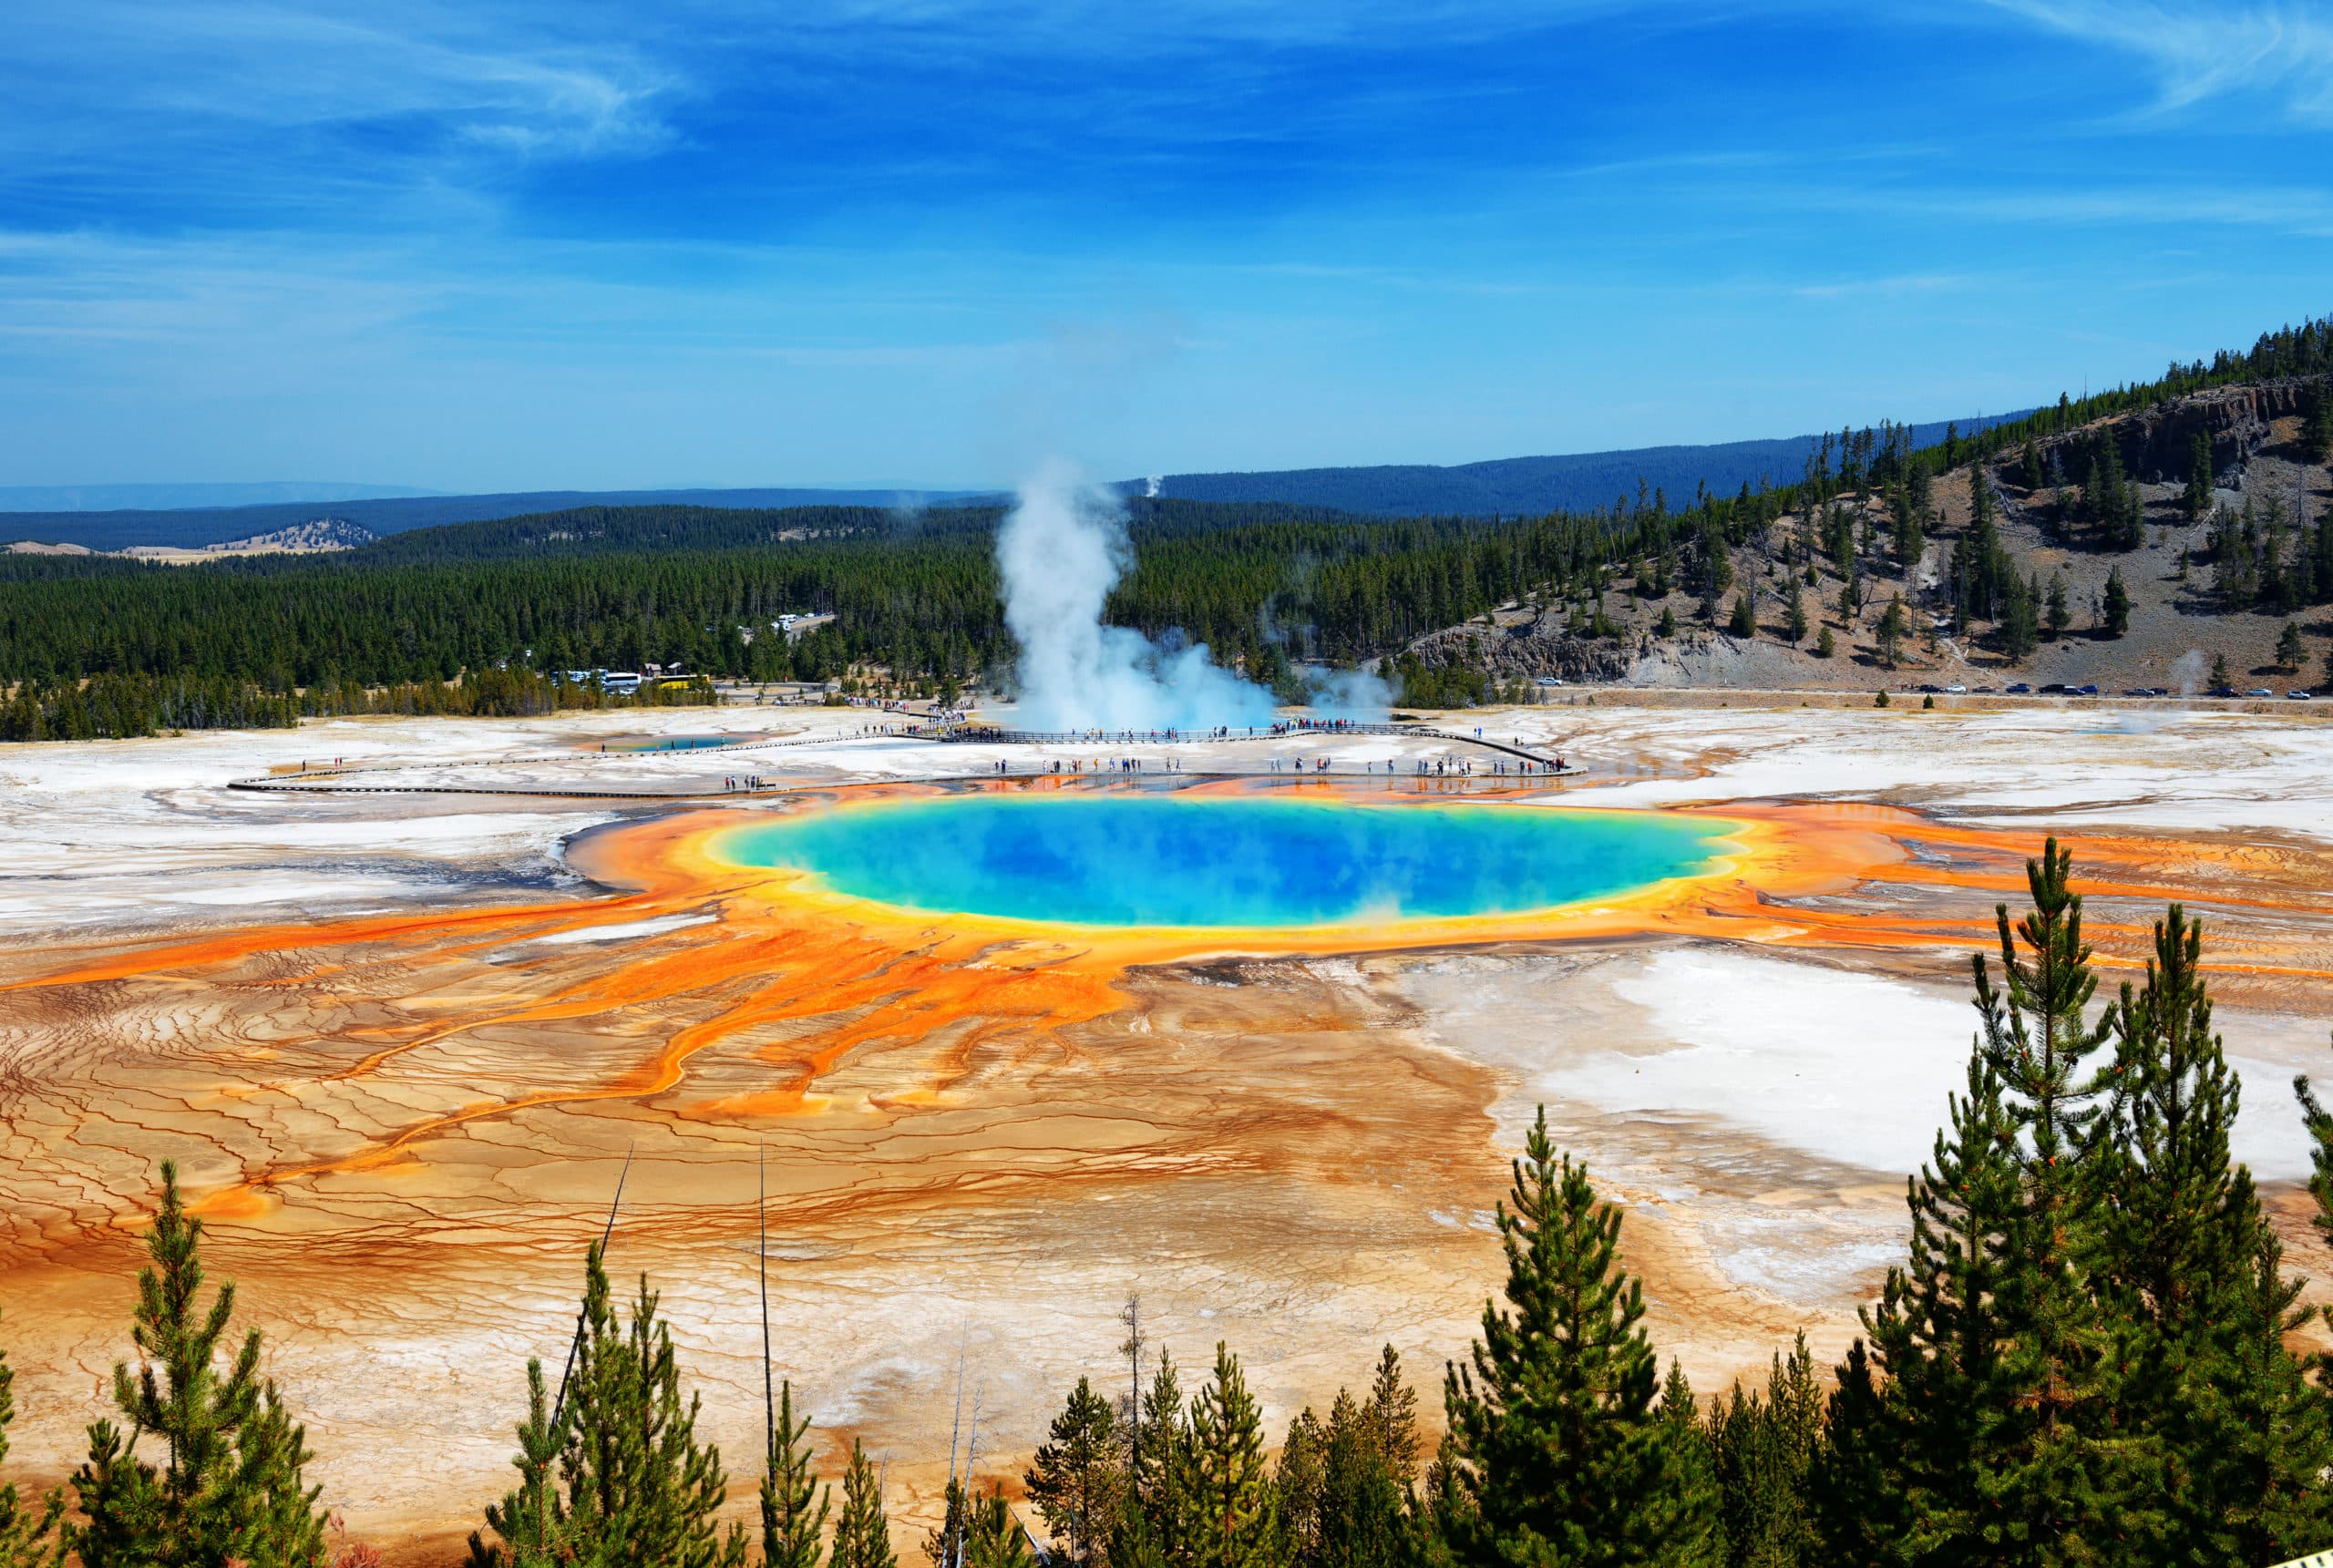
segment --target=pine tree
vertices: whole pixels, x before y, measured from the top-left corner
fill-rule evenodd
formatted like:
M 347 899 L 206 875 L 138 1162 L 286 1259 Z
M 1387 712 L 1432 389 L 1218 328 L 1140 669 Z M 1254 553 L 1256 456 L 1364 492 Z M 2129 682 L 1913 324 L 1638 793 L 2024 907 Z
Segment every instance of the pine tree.
M 1192 1568 L 1260 1568 L 1271 1562 L 1279 1534 L 1274 1511 L 1274 1495 L 1264 1451 L 1260 1412 L 1248 1390 L 1238 1359 L 1219 1342 L 1213 1378 L 1191 1400 L 1180 1501 L 1185 1514 L 1184 1538 Z
M 2175 904 L 2154 927 L 2155 954 L 2139 991 L 2125 984 L 2109 1017 L 2117 1040 L 2102 1154 L 2103 1208 L 2097 1269 L 2107 1307 L 2122 1331 L 2117 1357 L 2134 1363 L 2120 1422 L 2125 1443 L 2149 1442 L 2163 1460 L 2146 1512 L 2164 1517 L 2162 1561 L 2192 1563 L 2273 1561 L 2299 1554 L 2333 1524 L 2319 1475 L 2333 1464 L 2333 1435 L 2325 1401 L 2307 1389 L 2302 1368 L 2283 1342 L 2309 1315 L 2293 1310 L 2300 1284 L 2281 1275 L 2281 1246 L 2268 1227 L 2248 1172 L 2231 1163 L 2230 1142 L 2240 1091 L 2215 1032 L 2200 962 L 2201 931 Z
M 1000 1488 L 992 1485 L 990 1490 L 974 1497 L 966 1512 L 962 1568 L 1036 1568 L 1026 1534 Z
M 2305 658 L 2305 648 L 2297 623 L 2287 620 L 2282 627 L 2276 647 L 2276 662 L 2287 671 L 2297 671 Z
M 1829 1452 L 1816 1469 L 1817 1512 L 1829 1552 L 1840 1562 L 2055 1563 L 2160 1561 L 2170 1524 L 2162 1500 L 2161 1443 L 2131 1429 L 2140 1378 L 2128 1354 L 2129 1337 L 2102 1303 L 2108 1276 L 2101 1245 L 2113 1158 L 2104 1153 L 2099 1095 L 2117 1077 L 2087 1065 L 2111 1028 L 2085 1019 L 2094 985 L 2069 860 L 2052 839 L 2027 871 L 2032 911 L 2012 929 L 2006 905 L 1997 909 L 2002 987 L 1980 953 L 1971 960 L 1981 1030 L 1950 1125 L 1909 1191 L 1914 1225 L 1910 1255 L 1865 1317 L 1870 1358 L 1844 1367 L 1829 1413 Z
M 632 1563 L 685 1568 L 743 1563 L 747 1547 L 743 1526 L 733 1525 L 724 1537 L 715 1519 L 726 1493 L 718 1448 L 694 1440 L 700 1399 L 692 1392 L 684 1406 L 670 1330 L 658 1314 L 658 1296 L 642 1275 L 625 1330 L 617 1327 L 598 1246 L 587 1264 L 586 1330 L 576 1356 L 569 1443 L 562 1461 L 572 1509 L 583 1531 L 599 1532 L 608 1549 Z
M 65 1508 L 62 1488 L 53 1489 L 44 1496 L 36 1509 L 23 1506 L 14 1482 L 0 1483 L 0 1568 L 30 1568 L 59 1561 L 63 1548 L 56 1536 Z M 14 1416 L 13 1369 L 8 1366 L 5 1351 L 0 1351 L 0 1460 L 5 1460 L 8 1450 L 6 1430 Z
M 1899 593 L 1890 603 L 1878 622 L 1876 630 L 1877 651 L 1882 663 L 1891 670 L 1896 667 L 1901 655 L 1903 640 L 1908 628 L 1908 620 Z
M 1907 1476 L 1918 1472 L 1917 1451 L 1907 1439 L 1911 1402 L 1883 1388 L 1863 1339 L 1856 1339 L 1836 1372 L 1836 1384 L 1825 1405 L 1823 1436 L 1808 1481 L 1809 1522 L 1821 1548 L 1815 1561 L 1855 1568 L 1873 1568 L 1886 1562 L 1919 1561 L 1909 1550 L 1912 1502 Z M 1918 1333 L 1891 1320 L 1891 1331 L 1903 1334 L 1908 1368 L 1913 1362 L 1908 1348 L 1917 1342 Z M 1877 1315 L 1865 1308 L 1866 1326 Z
M 1763 1396 L 1735 1384 L 1730 1400 L 1718 1400 L 1710 1413 L 1706 1439 L 1713 1459 L 1730 1563 L 1751 1568 L 1790 1568 L 1822 1562 L 1811 1509 L 1811 1480 L 1823 1443 L 1824 1399 L 1802 1332 L 1788 1359 L 1775 1356 Z
M 1678 1482 L 1683 1505 L 1678 1512 L 1679 1535 L 1669 1543 L 1671 1559 L 1683 1563 L 1713 1563 L 1732 1562 L 1723 1522 L 1723 1496 L 1711 1432 L 1701 1423 L 1698 1403 L 1680 1363 L 1673 1357 L 1655 1412 L 1678 1461 Z
M 2005 1342 L 1996 1387 L 1986 1393 L 2005 1419 L 1975 1457 L 2001 1539 L 2049 1555 L 2069 1541 L 2093 1539 L 2109 1531 L 2128 1541 L 2154 1527 L 2132 1505 L 2148 1457 L 2113 1440 L 2109 1429 L 2122 1390 L 2105 1328 L 2090 1297 L 2084 1266 L 2098 1211 L 2100 1165 L 2091 1156 L 2104 1079 L 2086 1063 L 2105 1040 L 2109 1025 L 2084 1020 L 2096 984 L 2081 930 L 2081 899 L 2070 887 L 2071 859 L 2051 837 L 2027 872 L 2031 909 L 2012 930 L 2006 904 L 1996 907 L 2003 990 L 1995 990 L 1983 954 L 1972 959 L 1985 1061 L 1999 1083 L 2018 1184 L 2018 1209 L 1999 1296 Z
M 1999 1086 L 1980 1043 L 1968 1065 L 1966 1092 L 1949 1099 L 1949 1125 L 1936 1139 L 1930 1161 L 1907 1184 L 1912 1232 L 1906 1263 L 1891 1270 L 1878 1302 L 1862 1312 L 1865 1337 L 1852 1348 L 1826 1413 L 1826 1441 L 1813 1489 L 1819 1526 L 1831 1561 L 1847 1564 L 1939 1564 L 1984 1560 L 1962 1547 L 2015 1545 L 1994 1528 L 1994 1507 L 1984 1485 L 1983 1459 L 2016 1416 L 1999 1402 L 2007 1332 L 2000 1317 L 2009 1268 L 2008 1250 L 2019 1222 L 2018 1180 L 2008 1145 L 2015 1134 L 2002 1105 Z
M 1826 625 L 1819 630 L 1814 652 L 1817 658 L 1829 659 L 1835 655 L 1836 647 L 1835 637 L 1831 628 Z
M 1189 1433 L 1178 1378 L 1168 1351 L 1162 1348 L 1151 1384 L 1143 1395 L 1139 1422 L 1136 1425 L 1132 1468 L 1117 1532 L 1108 1544 L 1111 1568 L 1188 1568 L 1187 1532 L 1189 1510 L 1185 1505 L 1184 1489 L 1189 1475 Z
M 1784 619 L 1787 641 L 1793 645 L 1803 642 L 1807 633 L 1809 621 L 1799 588 L 1793 583 L 1786 602 Z
M 2306 460 L 2314 464 L 2323 464 L 2333 452 L 2333 394 L 2321 384 L 2311 396 L 2300 436 L 2300 447 Z
M 927 1532 L 922 1545 L 925 1559 L 936 1568 L 958 1568 L 962 1558 L 968 1554 L 968 1536 L 973 1502 L 968 1481 L 951 1475 L 944 1484 L 942 1518 Z
M 1403 1377 L 1399 1355 L 1390 1343 L 1382 1349 L 1364 1414 L 1375 1443 L 1398 1484 L 1406 1489 L 1415 1476 L 1419 1442 L 1416 1428 L 1417 1395 Z
M 1436 1505 L 1449 1553 L 1460 1563 L 1562 1563 L 1585 1567 L 1685 1561 L 1668 1555 L 1667 1542 L 1706 1534 L 1706 1501 L 1686 1488 L 1688 1459 L 1652 1411 L 1658 1368 L 1641 1323 L 1641 1289 L 1619 1265 L 1619 1212 L 1598 1202 L 1584 1168 L 1556 1157 L 1541 1111 L 1515 1169 L 1511 1199 L 1496 1211 L 1508 1269 L 1506 1309 L 1487 1303 L 1470 1368 L 1451 1367 L 1444 1384 L 1449 1433 L 1443 1460 L 1446 1499 Z
M 529 1415 L 517 1430 L 520 1450 L 510 1461 L 520 1471 L 520 1485 L 485 1509 L 486 1526 L 500 1539 L 489 1543 L 478 1531 L 468 1536 L 469 1568 L 547 1568 L 550 1564 L 576 1560 L 579 1554 L 570 1547 L 565 1501 L 556 1481 L 556 1468 L 562 1445 L 562 1431 L 553 1430 L 550 1399 L 540 1358 L 529 1359 Z
M 238 1484 L 252 1498 L 256 1510 L 247 1563 L 253 1568 L 285 1568 L 324 1562 L 327 1517 L 315 1507 L 322 1489 L 304 1484 L 304 1465 L 314 1456 L 306 1449 L 304 1429 L 293 1422 L 272 1380 L 262 1382 L 256 1417 L 239 1440 Z
M 2198 430 L 2190 440 L 2190 473 L 2182 500 L 2183 511 L 2190 522 L 2199 521 L 2212 510 L 2215 479 L 2211 439 L 2205 432 Z
M 2118 566 L 2112 569 L 2103 591 L 2102 631 L 2109 639 L 2119 639 L 2127 633 L 2132 601 Z
M 1907 573 L 1916 568 L 1925 551 L 1926 538 L 1922 514 L 1907 487 L 1894 492 L 1890 499 L 1891 527 L 1891 551 L 1899 570 Z
M 2119 441 L 2111 431 L 2102 431 L 2093 440 L 2091 459 L 2084 487 L 2084 510 L 2105 548 L 2128 550 L 2143 544 L 2143 508 L 2140 490 L 2126 477 Z
M 1075 1568 L 1089 1568 L 1104 1548 L 1119 1512 L 1125 1480 L 1118 1425 L 1111 1403 L 1091 1389 L 1088 1379 L 1082 1376 L 1050 1428 L 1050 1441 L 1038 1449 L 1024 1481 L 1031 1501 L 1037 1507 L 1054 1540 L 1067 1542 L 1067 1561 Z
M 1745 588 L 1736 593 L 1728 619 L 1728 632 L 1734 638 L 1746 640 L 1755 636 L 1757 628 L 1752 589 Z
M 2005 657 L 2012 663 L 2023 663 L 2039 647 L 2035 587 L 2020 580 L 2012 571 L 2007 575 L 2007 590 L 2004 595 L 1999 628 L 1999 641 Z
M 1290 1422 L 1273 1479 L 1275 1493 L 1274 1512 L 1280 1536 L 1278 1558 L 1299 1568 L 1313 1568 L 1321 1560 L 1328 1440 L 1327 1429 L 1308 1405 Z M 1331 1417 L 1332 1422 L 1350 1414 L 1350 1391 L 1340 1389 Z
M 879 1471 L 867 1455 L 862 1442 L 855 1440 L 845 1479 L 842 1507 L 829 1550 L 829 1568 L 898 1568 L 882 1498 L 882 1484 Z
M 498 1544 L 471 1538 L 472 1564 L 533 1568 L 540 1563 L 577 1562 L 642 1568 L 741 1568 L 748 1544 L 741 1524 L 722 1532 L 716 1519 L 726 1491 L 718 1449 L 694 1439 L 700 1401 L 692 1394 L 683 1404 L 675 1354 L 654 1294 L 642 1276 L 627 1326 L 618 1322 L 603 1258 L 603 1242 L 594 1241 L 587 1255 L 584 1303 L 564 1398 L 548 1403 L 540 1363 L 529 1364 L 529 1418 L 519 1429 L 520 1486 L 486 1514 Z M 551 1480 L 550 1459 L 558 1457 L 558 1481 Z
M 790 1380 L 781 1383 L 780 1401 L 759 1495 L 764 1568 L 818 1568 L 821 1538 L 832 1501 L 831 1488 L 819 1489 L 813 1468 L 813 1452 L 806 1438 L 810 1423 L 807 1415 L 797 1417 L 792 1404 Z
M 259 1368 L 261 1335 L 251 1329 L 222 1375 L 217 1358 L 234 1309 L 234 1285 L 222 1281 L 206 1311 L 199 1304 L 205 1276 L 199 1257 L 202 1222 L 186 1215 L 173 1162 L 165 1161 L 161 1205 L 146 1242 L 150 1263 L 140 1272 L 133 1337 L 141 1363 L 134 1378 L 126 1363 L 116 1363 L 113 1386 L 114 1405 L 131 1425 L 127 1436 L 108 1419 L 91 1424 L 89 1458 L 72 1478 L 86 1522 L 67 1529 L 67 1541 L 87 1568 L 125 1568 L 159 1563 L 211 1568 L 240 1560 L 259 1568 L 284 1568 L 322 1563 L 324 1520 L 313 1507 L 317 1492 L 304 1485 L 305 1440 Z M 161 1440 L 168 1456 L 159 1468 L 138 1457 L 136 1445 L 149 1433 Z
M 1403 1560 L 1407 1532 L 1403 1482 L 1371 1428 L 1367 1412 L 1342 1399 L 1333 1408 L 1325 1436 L 1315 1534 L 1317 1568 L 1391 1568 Z
M 1404 1560 L 1412 1542 L 1406 1495 L 1416 1468 L 1415 1394 L 1402 1379 L 1397 1353 L 1388 1345 L 1381 1357 L 1365 1405 L 1341 1389 L 1324 1424 L 1308 1408 L 1292 1421 L 1275 1479 L 1281 1560 L 1298 1568 L 1389 1568 Z
M 2053 574 L 2047 594 L 2045 620 L 2048 633 L 2052 640 L 2061 637 L 2071 625 L 2071 613 L 2065 583 L 2061 575 Z

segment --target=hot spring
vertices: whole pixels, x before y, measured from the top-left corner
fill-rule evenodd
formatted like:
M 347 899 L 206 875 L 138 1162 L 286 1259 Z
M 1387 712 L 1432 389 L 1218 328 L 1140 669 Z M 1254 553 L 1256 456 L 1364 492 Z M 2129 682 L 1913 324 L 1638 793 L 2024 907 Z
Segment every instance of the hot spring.
M 841 805 L 725 834 L 720 853 L 736 864 L 808 872 L 832 892 L 909 909 L 1097 927 L 1275 927 L 1515 914 L 1620 894 L 1706 869 L 1732 825 L 1666 815 L 1482 804 L 1354 804 L 1255 797 L 1064 793 L 966 796 Z

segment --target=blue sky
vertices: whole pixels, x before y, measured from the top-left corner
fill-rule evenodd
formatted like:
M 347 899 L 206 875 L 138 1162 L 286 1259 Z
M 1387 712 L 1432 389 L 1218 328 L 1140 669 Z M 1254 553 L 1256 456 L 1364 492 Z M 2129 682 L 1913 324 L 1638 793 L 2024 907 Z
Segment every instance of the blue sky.
M 0 86 L 0 485 L 315 478 L 468 489 L 861 482 L 1003 483 L 1054 453 L 1097 475 L 1475 458 L 1749 436 L 2001 409 L 2139 375 L 2333 305 L 2333 12 L 2318 6 L 2090 0 L 1720 5 L 1287 0 L 966 5 L 949 0 L 518 1 L 15 0 Z

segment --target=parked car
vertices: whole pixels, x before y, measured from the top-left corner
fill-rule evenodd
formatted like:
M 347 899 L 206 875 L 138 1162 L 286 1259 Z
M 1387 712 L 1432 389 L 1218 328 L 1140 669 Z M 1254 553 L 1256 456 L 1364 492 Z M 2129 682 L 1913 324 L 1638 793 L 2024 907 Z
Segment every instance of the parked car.
M 2160 696 L 2164 693 L 2160 690 L 2143 686 L 2126 690 L 2123 693 L 2126 697 L 2151 698 Z
M 2043 684 L 2038 688 L 2038 694 L 2071 694 L 2072 689 L 2063 682 L 2051 682 Z
M 2020 682 L 2009 684 L 2004 689 L 2006 694 L 2030 694 L 2032 689 L 2029 683 Z
M 2276 694 L 2271 689 L 2264 688 L 2256 688 L 2248 690 L 2242 694 L 2248 699 L 2273 698 Z
M 1945 685 L 1944 692 L 1949 694 L 1958 694 L 1965 693 L 1968 690 L 1963 684 L 1956 683 Z
M 2096 696 L 2100 694 L 2100 687 L 2094 683 L 2089 683 L 2075 687 L 2070 688 L 2070 694 L 2077 694 L 2088 696 Z
M 2223 699 L 2232 699 L 2240 695 L 2234 688 L 2223 685 L 2211 689 L 2207 695 L 2213 698 Z
M 2287 691 L 2287 695 L 2289 700 L 2299 701 L 2313 701 L 2313 692 L 2306 690 Z
M 1917 693 L 1928 694 L 1939 694 L 1945 690 L 1941 686 L 1932 683 L 1923 683 L 1918 685 L 1914 689 Z

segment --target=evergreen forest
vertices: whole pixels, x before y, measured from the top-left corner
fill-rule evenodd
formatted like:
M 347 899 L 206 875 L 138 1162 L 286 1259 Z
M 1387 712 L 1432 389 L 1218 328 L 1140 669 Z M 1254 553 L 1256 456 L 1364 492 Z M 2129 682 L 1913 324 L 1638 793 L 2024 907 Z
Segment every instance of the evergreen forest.
M 2229 1155 L 2241 1090 L 2214 1025 L 2202 927 L 2175 905 L 2159 920 L 2143 979 L 2102 999 L 2069 859 L 2052 840 L 2028 867 L 2028 908 L 1999 908 L 1997 951 L 1971 956 L 1975 1043 L 1927 1163 L 1907 1184 L 1908 1242 L 1838 1364 L 1820 1368 L 1804 1338 L 1776 1348 L 1766 1378 L 1703 1397 L 1648 1336 L 1642 1284 L 1621 1261 L 1622 1216 L 1536 1121 L 1496 1215 L 1506 1273 L 1472 1345 L 1441 1377 L 1442 1420 L 1430 1430 L 1400 1355 L 1387 1346 L 1351 1388 L 1271 1430 L 1230 1345 L 1186 1363 L 1146 1339 L 1132 1299 L 1125 1343 L 1070 1388 L 1022 1476 L 984 1475 L 952 1450 L 945 1511 L 920 1543 L 932 1568 L 1749 1568 L 2273 1564 L 2333 1545 L 2333 1364 L 2298 1343 L 2312 1324 L 2248 1172 Z M 898 1568 L 880 1463 L 856 1442 L 819 1468 L 809 1414 L 772 1374 L 763 1451 L 739 1472 L 706 1440 L 656 1292 L 645 1277 L 620 1302 L 604 1237 L 590 1248 L 572 1346 L 507 1373 L 517 1444 L 506 1495 L 480 1502 L 468 1567 Z M 378 1556 L 334 1534 L 304 1471 L 313 1457 L 288 1396 L 267 1377 L 259 1334 L 231 1334 L 232 1285 L 204 1288 L 200 1234 L 166 1163 L 129 1346 L 69 1488 L 34 1499 L 0 1488 L 0 1565 L 79 1562 L 87 1568 L 362 1568 Z M 2302 1078 L 2293 1087 L 2314 1148 L 2316 1225 L 2333 1236 L 2333 1118 Z M 14 1406 L 0 1358 L 0 1460 Z M 725 1507 L 736 1486 L 754 1489 L 755 1507 Z

